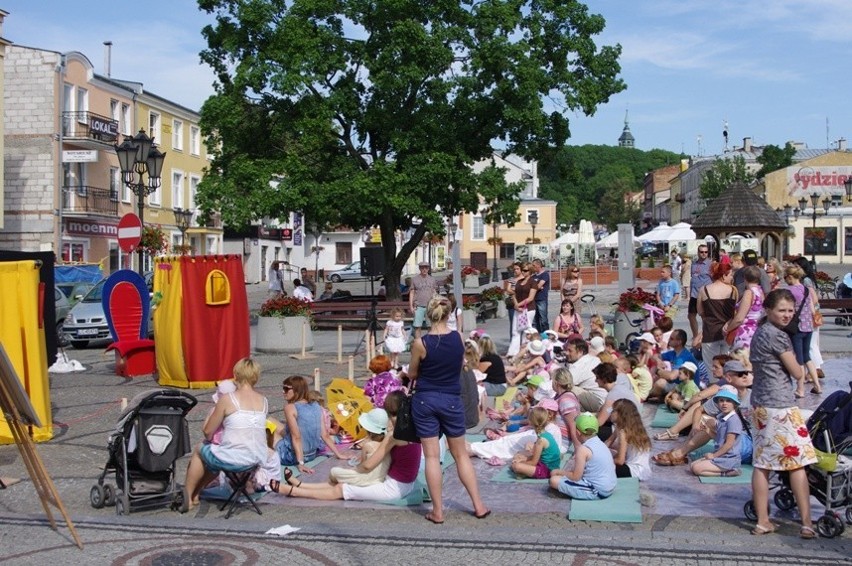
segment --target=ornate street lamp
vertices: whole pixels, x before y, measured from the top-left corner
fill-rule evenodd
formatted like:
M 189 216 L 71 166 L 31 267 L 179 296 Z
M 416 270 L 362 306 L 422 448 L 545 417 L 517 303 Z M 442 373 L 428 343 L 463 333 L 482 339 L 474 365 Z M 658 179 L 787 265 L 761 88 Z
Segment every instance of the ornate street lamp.
M 188 209 L 183 209 L 180 207 L 175 207 L 173 210 L 176 225 L 181 233 L 181 245 L 184 250 L 186 245 L 185 238 L 186 232 L 191 223 L 193 212 Z
M 157 190 L 161 184 L 161 174 L 166 154 L 159 151 L 154 143 L 154 139 L 146 135 L 142 128 L 135 137 L 126 136 L 124 142 L 120 145 L 113 145 L 118 158 L 124 184 L 130 189 L 137 198 L 137 206 L 140 222 L 144 225 L 144 198 Z M 144 272 L 143 257 L 144 251 L 140 245 L 138 249 L 138 271 L 142 276 Z M 147 174 L 147 184 L 143 178 Z
M 811 207 L 812 229 L 814 232 L 816 228 L 817 210 L 817 204 L 819 204 L 820 193 L 815 192 L 810 195 Z M 812 245 L 812 267 L 816 269 L 815 255 L 816 247 L 816 238 L 812 235 L 811 239 Z M 831 207 L 831 198 L 825 197 L 822 201 L 825 216 L 827 215 Z M 803 197 L 798 201 L 800 211 L 803 215 L 809 202 Z
M 536 226 L 538 222 L 538 211 L 533 210 L 529 212 L 528 219 L 532 229 L 532 244 L 535 244 L 535 232 Z
M 847 200 L 852 200 L 852 176 L 848 176 L 844 182 L 844 184 L 845 192 Z
M 492 223 L 493 234 L 492 238 L 493 246 L 492 278 L 492 282 L 498 282 L 498 276 L 497 269 L 498 271 L 497 260 L 498 251 L 497 249 L 499 244 L 497 235 L 498 231 L 498 224 L 496 221 Z

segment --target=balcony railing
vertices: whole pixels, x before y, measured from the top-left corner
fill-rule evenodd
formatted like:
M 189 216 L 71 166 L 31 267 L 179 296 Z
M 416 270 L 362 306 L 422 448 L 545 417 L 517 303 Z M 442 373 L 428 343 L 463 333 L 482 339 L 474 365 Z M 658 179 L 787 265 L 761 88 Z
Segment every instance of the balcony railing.
M 63 112 L 63 137 L 71 139 L 88 139 L 106 143 L 113 143 L 117 140 L 119 132 L 119 125 L 118 121 L 112 119 L 92 112 L 72 112 Z
M 75 187 L 63 187 L 63 210 L 67 212 L 82 213 L 89 213 L 112 216 L 117 216 L 118 210 L 118 195 L 116 191 L 88 186 L 79 186 Z

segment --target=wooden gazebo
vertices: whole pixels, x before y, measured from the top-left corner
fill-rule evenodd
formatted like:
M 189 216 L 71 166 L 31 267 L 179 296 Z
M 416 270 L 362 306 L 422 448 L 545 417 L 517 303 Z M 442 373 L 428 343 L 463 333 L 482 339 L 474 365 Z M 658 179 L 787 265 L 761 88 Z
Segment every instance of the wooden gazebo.
M 696 218 L 691 227 L 699 238 L 711 235 L 718 242 L 735 235 L 757 238 L 759 242 L 759 254 L 765 257 L 777 257 L 781 259 L 783 248 L 782 244 L 788 227 L 784 219 L 744 183 L 738 180 L 732 184 L 713 200 L 705 208 Z

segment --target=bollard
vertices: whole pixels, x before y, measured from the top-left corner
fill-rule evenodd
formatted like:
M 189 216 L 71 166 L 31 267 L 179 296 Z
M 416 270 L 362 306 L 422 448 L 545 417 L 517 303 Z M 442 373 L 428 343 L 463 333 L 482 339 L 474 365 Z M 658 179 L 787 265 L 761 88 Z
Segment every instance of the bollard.
M 320 369 L 318 368 L 314 368 L 314 390 L 316 391 L 320 391 Z
M 343 363 L 342 352 L 343 339 L 342 332 L 342 325 L 339 324 L 337 327 L 337 339 L 338 337 L 337 346 L 337 363 Z
M 351 354 L 348 358 L 348 379 L 353 382 L 354 382 L 354 358 Z
M 126 409 L 128 405 L 128 398 L 124 397 L 120 397 L 120 407 L 122 411 Z

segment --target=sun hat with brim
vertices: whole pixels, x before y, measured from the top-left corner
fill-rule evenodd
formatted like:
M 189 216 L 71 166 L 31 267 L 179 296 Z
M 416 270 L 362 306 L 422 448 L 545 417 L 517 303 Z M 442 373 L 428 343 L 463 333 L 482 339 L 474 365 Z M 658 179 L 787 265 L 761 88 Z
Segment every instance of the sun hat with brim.
M 528 349 L 529 353 L 535 356 L 540 356 L 544 354 L 546 350 L 546 346 L 544 344 L 541 340 L 532 340 L 528 345 Z
M 749 371 L 740 360 L 730 360 L 724 363 L 723 370 L 724 373 L 746 373 Z
M 730 391 L 725 390 L 721 390 L 712 398 L 716 404 L 721 399 L 726 399 L 731 401 L 738 406 L 740 403 L 738 396 L 734 393 Z
M 419 262 L 418 265 L 418 267 L 430 267 L 430 264 L 427 262 Z
M 682 369 L 690 371 L 693 375 L 697 372 L 698 368 L 696 364 L 692 362 L 688 361 L 686 361 L 681 365 L 679 369 Z
M 575 418 L 575 427 L 581 432 L 585 434 L 593 434 L 597 433 L 599 429 L 599 425 L 597 417 L 593 414 L 589 412 L 583 412 Z
M 589 345 L 589 350 L 593 355 L 597 355 L 601 353 L 605 350 L 605 339 L 599 336 L 596 336 L 590 340 Z
M 543 408 L 550 411 L 558 412 L 559 410 L 558 403 L 554 399 L 546 398 L 538 402 L 536 406 Z
M 649 332 L 645 332 L 639 336 L 638 340 L 647 342 L 656 346 L 657 342 L 653 334 Z
M 230 379 L 221 381 L 217 384 L 217 391 L 213 393 L 211 397 L 214 403 L 218 403 L 218 400 L 223 396 L 236 391 L 236 385 L 234 380 Z
M 546 337 L 552 341 L 557 341 L 558 339 L 558 334 L 553 330 L 548 329 L 543 332 L 542 335 Z
M 545 380 L 543 376 L 539 375 L 534 375 L 530 377 L 525 381 L 526 385 L 535 387 L 539 387 L 543 384 Z
M 844 275 L 843 280 L 843 284 L 850 288 L 852 288 L 852 272 L 851 272 Z
M 359 424 L 366 430 L 369 432 L 377 434 L 383 434 L 386 432 L 388 423 L 388 416 L 385 410 L 380 408 L 374 408 L 368 412 L 360 415 L 358 419 Z

